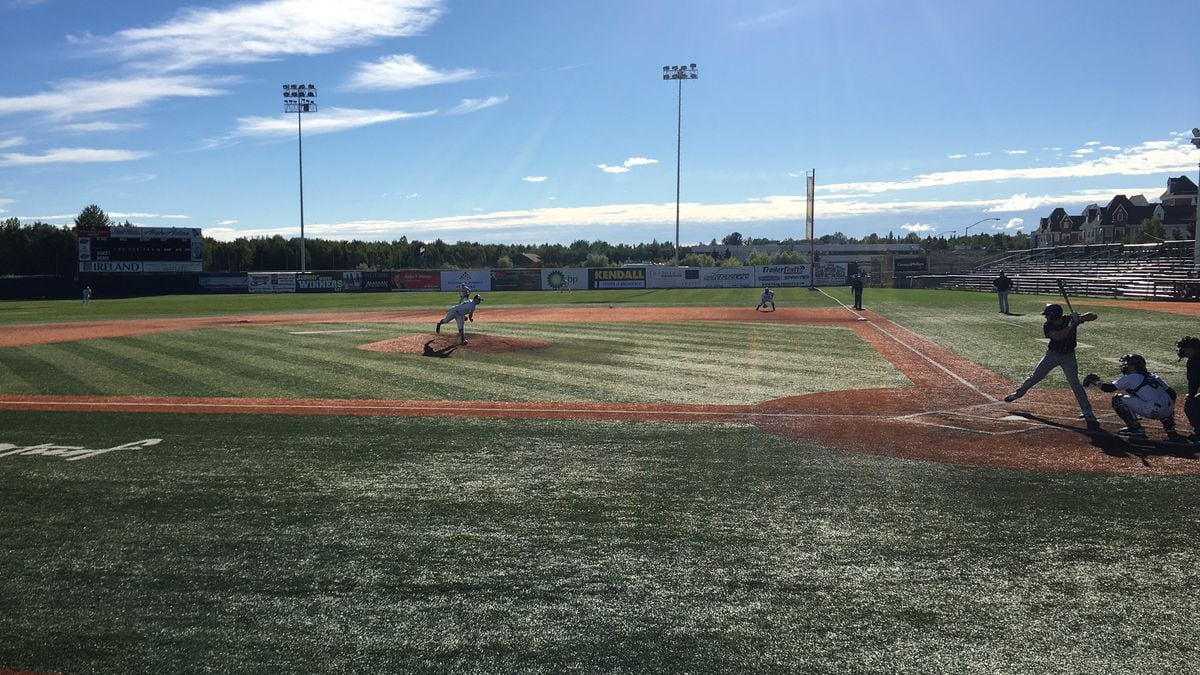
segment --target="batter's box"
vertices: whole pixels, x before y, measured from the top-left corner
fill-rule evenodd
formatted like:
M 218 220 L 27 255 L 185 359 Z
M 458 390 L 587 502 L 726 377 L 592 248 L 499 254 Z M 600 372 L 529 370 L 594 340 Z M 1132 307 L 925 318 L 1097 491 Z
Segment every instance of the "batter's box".
M 950 429 L 959 431 L 989 435 L 1004 435 L 1020 433 L 1044 426 L 1035 421 L 1007 414 L 1001 417 L 981 415 L 969 412 L 947 411 L 935 411 L 898 417 L 895 420 Z

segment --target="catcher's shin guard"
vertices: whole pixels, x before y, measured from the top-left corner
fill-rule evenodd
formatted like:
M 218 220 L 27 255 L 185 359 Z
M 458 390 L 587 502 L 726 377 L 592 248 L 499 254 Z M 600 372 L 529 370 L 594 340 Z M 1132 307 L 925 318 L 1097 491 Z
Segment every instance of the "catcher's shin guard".
M 1124 402 L 1124 396 L 1119 394 L 1112 397 L 1112 407 L 1114 411 L 1127 426 L 1131 428 L 1139 427 L 1140 423 L 1137 416 Z

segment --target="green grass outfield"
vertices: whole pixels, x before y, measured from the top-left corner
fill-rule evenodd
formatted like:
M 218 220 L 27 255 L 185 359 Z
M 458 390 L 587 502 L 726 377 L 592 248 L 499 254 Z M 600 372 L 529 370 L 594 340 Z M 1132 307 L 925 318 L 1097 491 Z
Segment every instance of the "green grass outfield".
M 0 456 L 0 667 L 69 672 L 406 672 L 1193 673 L 1200 670 L 1195 608 L 1200 606 L 1200 478 L 1157 479 L 979 469 L 833 451 L 769 435 L 749 425 L 370 417 L 0 412 L 0 444 L 21 447 L 45 443 L 102 448 L 153 437 L 162 443 L 71 462 L 52 454 Z M 513 355 L 457 355 L 445 362 L 355 351 L 363 332 L 301 339 L 278 326 L 245 333 L 230 328 L 0 350 L 0 391 L 196 395 L 357 395 L 360 380 L 382 386 L 364 397 L 472 398 L 430 374 L 419 386 L 391 381 L 415 367 L 460 369 L 489 399 L 506 400 L 491 383 L 519 375 L 543 386 L 530 399 L 734 402 L 842 386 L 904 386 L 903 377 L 885 362 L 860 368 L 873 354 L 843 327 L 722 324 L 489 325 L 484 305 L 472 329 L 550 340 L 541 363 Z M 1014 295 L 1015 318 L 995 315 L 994 295 L 867 290 L 866 306 L 1012 379 L 1024 377 L 1041 354 L 1039 306 L 1050 298 Z M 1106 307 L 1082 335 L 1081 367 L 1100 369 L 1136 346 L 1178 386 L 1182 376 L 1170 343 L 1197 328 L 1185 317 Z M 220 311 L 209 297 L 96 302 L 115 316 L 197 315 Z M 396 309 L 420 294 L 390 294 L 385 308 L 377 297 L 305 296 L 241 306 L 242 311 L 297 311 L 295 303 L 316 297 L 330 309 Z M 752 290 L 701 295 L 670 292 L 670 303 L 755 304 Z M 78 320 L 68 303 L 4 303 L 0 317 L 17 307 L 54 320 Z M 822 294 L 788 290 L 779 296 L 782 306 L 833 306 Z M 677 343 L 648 359 L 624 348 L 632 336 L 656 344 L 674 336 Z M 651 382 L 617 382 L 635 375 L 652 379 L 661 362 L 663 378 L 683 394 L 659 394 Z M 612 376 L 569 374 L 582 358 Z M 601 300 L 637 304 L 661 298 L 631 293 Z M 529 294 L 531 305 L 549 295 L 572 303 L 588 294 Z M 519 307 L 527 297 L 494 293 L 496 304 Z M 396 324 L 360 324 L 383 339 Z M 798 387 L 775 392 L 783 371 Z

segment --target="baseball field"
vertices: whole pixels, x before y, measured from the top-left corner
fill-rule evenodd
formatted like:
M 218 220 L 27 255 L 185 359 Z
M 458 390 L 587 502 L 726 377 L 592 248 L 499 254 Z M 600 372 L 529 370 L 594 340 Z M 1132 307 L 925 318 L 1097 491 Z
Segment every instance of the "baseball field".
M 432 330 L 455 297 L 447 293 L 165 297 L 117 300 L 0 303 L 0 672 L 421 672 L 1194 673 L 1200 669 L 1196 608 L 1200 606 L 1200 460 L 1191 445 L 1170 443 L 1153 422 L 1148 443 L 1122 439 L 1106 393 L 1090 390 L 1104 430 L 1089 433 L 1057 372 L 1013 405 L 1000 399 L 1031 372 L 1044 350 L 1039 312 L 1052 297 L 1013 295 L 1013 315 L 997 314 L 994 295 L 972 293 L 867 289 L 864 312 L 851 311 L 849 288 L 778 290 L 776 312 L 756 312 L 757 289 L 490 293 L 465 329 L 468 342 L 445 358 L 425 358 L 421 348 L 456 344 L 455 327 Z M 1080 300 L 1074 308 L 1100 315 L 1080 329 L 1079 368 L 1113 380 L 1120 355 L 1135 351 L 1179 391 L 1187 389 L 1174 341 L 1199 331 L 1200 304 Z

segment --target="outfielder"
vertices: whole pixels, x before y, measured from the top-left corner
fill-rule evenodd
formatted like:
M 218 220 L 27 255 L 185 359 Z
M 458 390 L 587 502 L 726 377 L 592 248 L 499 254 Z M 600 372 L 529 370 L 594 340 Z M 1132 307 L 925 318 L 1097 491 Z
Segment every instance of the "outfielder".
M 769 303 L 771 311 L 775 311 L 774 292 L 768 287 L 765 286 L 760 297 L 760 302 L 755 311 L 764 310 Z
M 456 322 L 461 346 L 467 344 L 464 332 L 464 319 L 468 320 L 473 322 L 473 314 L 478 304 L 482 303 L 482 298 L 477 294 L 473 299 L 459 304 L 449 309 L 443 320 L 438 321 L 435 327 L 435 332 L 440 334 L 441 326 L 452 321 Z
M 1151 419 L 1158 419 L 1169 436 L 1175 436 L 1174 409 L 1176 394 L 1160 377 L 1148 371 L 1144 357 L 1137 354 L 1126 354 L 1120 358 L 1122 376 L 1111 383 L 1099 383 L 1100 377 L 1093 373 L 1087 375 L 1084 380 L 1085 386 L 1096 384 L 1103 391 L 1108 393 L 1119 392 L 1112 399 L 1112 408 L 1126 424 L 1117 433 L 1128 437 L 1145 439 L 1147 435 L 1139 420 L 1139 416 Z
M 1079 379 L 1075 350 L 1077 343 L 1077 327 L 1082 323 L 1095 320 L 1098 316 L 1091 312 L 1080 315 L 1072 314 L 1069 318 L 1065 316 L 1062 306 L 1057 304 L 1047 304 L 1042 312 L 1046 319 L 1043 328 L 1044 335 L 1049 339 L 1047 351 L 1029 378 L 1014 391 L 1004 398 L 1005 403 L 1011 403 L 1024 396 L 1027 391 L 1043 379 L 1056 367 L 1061 368 L 1075 396 L 1081 411 L 1081 418 L 1087 421 L 1089 428 L 1097 423 L 1086 392 Z

